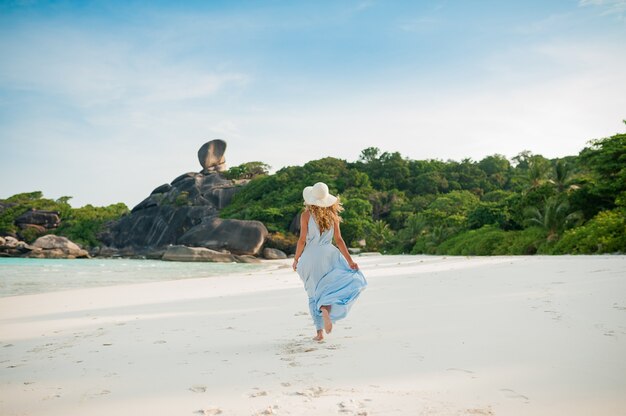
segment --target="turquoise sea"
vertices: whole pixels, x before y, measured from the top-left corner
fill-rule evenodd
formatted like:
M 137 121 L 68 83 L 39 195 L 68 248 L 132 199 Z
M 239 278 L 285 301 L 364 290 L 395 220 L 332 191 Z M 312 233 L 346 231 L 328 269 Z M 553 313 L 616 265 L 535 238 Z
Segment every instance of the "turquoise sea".
M 38 259 L 16 258 L 0 258 L 0 297 L 49 292 L 63 290 L 124 284 L 207 277 L 254 272 L 267 268 L 268 264 L 221 263 L 199 262 L 172 262 L 156 260 L 114 259 Z

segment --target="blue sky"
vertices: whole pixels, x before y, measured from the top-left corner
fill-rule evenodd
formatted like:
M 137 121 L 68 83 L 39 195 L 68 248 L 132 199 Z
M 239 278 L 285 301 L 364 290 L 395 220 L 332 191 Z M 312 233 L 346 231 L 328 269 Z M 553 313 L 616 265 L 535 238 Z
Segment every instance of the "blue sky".
M 186 1 L 0 1 L 0 134 L 0 199 L 19 192 L 41 190 L 50 199 L 71 194 L 73 206 L 124 202 L 133 207 L 154 188 L 187 171 L 200 170 L 195 152 L 205 141 L 218 138 L 228 141 L 226 159 L 229 166 L 258 159 L 277 169 L 330 155 L 355 161 L 363 148 L 374 146 L 415 159 L 479 159 L 498 152 L 510 158 L 524 149 L 550 157 L 576 154 L 588 140 L 625 131 L 626 100 L 626 0 L 482 1 Z

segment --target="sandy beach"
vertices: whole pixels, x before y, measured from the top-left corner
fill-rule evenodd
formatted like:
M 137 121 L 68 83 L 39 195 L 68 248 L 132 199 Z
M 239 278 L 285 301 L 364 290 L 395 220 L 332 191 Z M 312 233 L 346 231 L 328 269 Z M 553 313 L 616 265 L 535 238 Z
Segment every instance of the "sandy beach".
M 304 289 L 289 260 L 273 262 L 275 269 L 241 275 L 103 287 L 0 298 L 0 415 L 270 415 L 626 415 L 626 256 L 498 257 L 375 256 L 356 258 L 370 283 L 346 320 L 340 321 L 322 343 L 315 342 Z

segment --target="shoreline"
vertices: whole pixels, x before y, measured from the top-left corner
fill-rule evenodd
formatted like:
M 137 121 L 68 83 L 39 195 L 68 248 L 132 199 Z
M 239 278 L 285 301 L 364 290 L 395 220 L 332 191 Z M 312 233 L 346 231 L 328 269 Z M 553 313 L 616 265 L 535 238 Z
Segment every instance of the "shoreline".
M 192 414 L 320 414 L 549 415 L 625 414 L 626 366 L 622 358 L 626 343 L 626 256 L 510 256 L 492 257 L 384 255 L 358 258 L 369 284 L 346 320 L 339 321 L 322 344 L 310 340 L 314 333 L 300 280 L 290 268 L 291 259 L 270 261 L 281 266 L 268 272 L 101 287 L 0 298 L 0 413 L 10 415 L 98 415 L 148 413 L 155 415 Z

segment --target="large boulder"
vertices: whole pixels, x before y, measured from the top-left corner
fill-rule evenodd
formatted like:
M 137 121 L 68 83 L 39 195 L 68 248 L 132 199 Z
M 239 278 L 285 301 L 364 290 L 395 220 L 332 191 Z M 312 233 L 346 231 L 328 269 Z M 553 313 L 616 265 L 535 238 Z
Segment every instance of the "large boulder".
M 9 248 L 13 248 L 17 247 L 17 246 L 20 241 L 17 239 L 11 236 L 5 236 L 4 239 L 3 245 Z
M 11 236 L 6 236 L 4 237 L 0 237 L 0 257 L 19 257 L 34 250 L 39 250 L 34 247 L 29 245 L 25 242 L 17 239 Z
M 15 224 L 23 228 L 27 228 L 22 225 L 35 225 L 43 227 L 45 229 L 50 229 L 58 227 L 61 221 L 59 212 L 55 211 L 41 210 L 30 209 L 32 210 L 27 211 L 15 219 Z
M 250 255 L 234 255 L 235 260 L 239 263 L 261 263 L 260 259 L 254 256 Z
M 183 244 L 196 247 L 204 247 L 214 249 L 225 249 L 236 254 L 243 254 L 254 255 L 258 253 L 262 247 L 268 232 L 265 226 L 260 221 L 246 221 L 234 219 L 222 219 L 218 217 L 207 217 L 199 224 L 189 230 L 178 239 L 179 244 Z
M 225 159 L 224 155 L 226 148 L 226 142 L 219 140 L 213 140 L 204 144 L 198 151 L 198 159 L 203 169 L 201 173 L 206 173 L 214 171 L 220 172 L 226 170 Z
M 228 253 L 224 253 L 200 247 L 188 247 L 180 245 L 176 245 L 174 246 L 169 246 L 162 257 L 163 260 L 174 261 L 195 262 L 199 261 L 216 262 L 236 262 L 234 256 Z
M 48 258 L 88 258 L 89 256 L 88 252 L 77 245 L 65 237 L 50 234 L 38 238 L 32 245 L 32 247 L 36 248 L 31 251 L 33 257 L 36 256 L 42 256 Z
M 289 228 L 289 232 L 290 232 L 296 235 L 300 233 L 300 231 L 301 211 L 295 215 L 290 224 Z
M 286 253 L 278 249 L 272 248 L 264 248 L 263 251 L 263 257 L 266 259 L 272 260 L 279 259 L 286 259 L 287 257 Z

